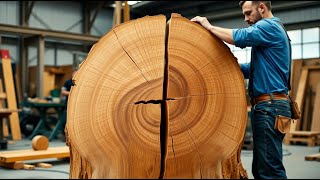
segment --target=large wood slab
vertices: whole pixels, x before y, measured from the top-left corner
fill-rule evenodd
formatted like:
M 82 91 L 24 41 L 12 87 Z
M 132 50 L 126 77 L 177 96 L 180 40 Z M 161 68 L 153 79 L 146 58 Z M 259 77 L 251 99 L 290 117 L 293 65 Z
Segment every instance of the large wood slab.
M 173 14 L 168 23 L 164 15 L 148 16 L 130 21 L 117 26 L 100 39 L 91 49 L 86 59 L 81 65 L 73 79 L 75 83 L 71 90 L 68 103 L 67 124 L 66 132 L 68 145 L 72 151 L 70 178 L 139 178 L 143 179 L 182 178 L 236 178 L 245 177 L 245 172 L 240 160 L 240 151 L 243 140 L 247 118 L 247 108 L 243 75 L 236 59 L 228 47 L 223 42 L 199 25 L 177 14 Z

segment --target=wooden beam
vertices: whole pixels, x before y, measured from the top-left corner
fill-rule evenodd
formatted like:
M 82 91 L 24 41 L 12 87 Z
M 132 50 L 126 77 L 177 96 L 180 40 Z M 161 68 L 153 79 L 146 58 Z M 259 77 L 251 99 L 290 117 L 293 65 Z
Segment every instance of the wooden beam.
M 5 24 L 0 24 L 0 32 L 3 33 L 10 35 L 17 35 L 22 36 L 20 35 L 29 36 L 36 36 L 41 35 L 47 38 L 68 40 L 71 41 L 75 41 L 79 42 L 79 41 L 83 43 L 90 44 L 96 43 L 100 38 L 99 36 L 85 35 L 77 33 L 71 33 L 59 31 L 45 30 L 37 28 L 24 27 L 20 26 L 11 25 Z
M 302 70 L 303 69 L 314 70 L 319 70 L 320 68 L 320 66 L 312 65 L 314 66 L 303 66 Z
M 2 121 L 3 133 L 3 137 L 8 137 L 9 135 L 8 123 L 7 122 L 5 118 L 3 118 Z M 4 99 L 0 99 L 0 109 L 6 108 L 5 107 L 5 103 Z M 0 78 L 0 92 L 1 94 L 5 94 L 5 97 L 6 95 L 3 90 L 2 78 L 1 80 Z M 1 138 L 1 133 L 0 135 Z M 1 128 L 0 131 L 1 132 Z
M 304 106 L 302 110 L 301 108 L 301 112 L 304 114 L 302 120 L 301 118 L 302 124 L 301 130 L 304 131 L 310 130 L 311 121 L 312 115 L 311 108 L 312 96 L 313 92 L 311 87 L 309 85 L 307 89 L 306 88 L 305 97 Z
M 121 15 L 122 5 L 122 1 L 115 1 L 115 6 L 116 4 L 114 11 L 113 23 L 113 27 L 120 24 L 121 22 Z
M 8 50 L 0 50 L 2 65 L 4 79 L 5 85 L 5 90 L 7 97 L 7 104 L 9 109 L 13 109 L 16 110 L 17 108 L 17 104 L 14 85 L 12 69 L 11 61 Z M 9 117 L 12 139 L 15 140 L 21 140 L 21 136 L 20 125 L 19 117 L 17 112 L 13 112 Z
M 124 1 L 123 17 L 123 19 L 124 23 L 125 22 L 130 20 L 130 7 L 128 3 L 128 1 Z
M 26 92 L 28 92 L 27 89 L 27 82 L 29 82 L 29 72 L 28 63 L 29 65 L 28 58 L 28 46 L 25 40 L 25 38 L 21 38 L 20 43 L 20 72 L 21 86 L 22 100 L 25 95 Z
M 43 98 L 44 97 L 44 93 L 43 91 L 44 87 L 43 86 L 44 69 L 44 65 L 45 59 L 44 61 L 45 53 L 45 45 L 44 38 L 43 36 L 39 36 L 38 43 L 38 56 L 37 61 L 38 59 L 37 68 L 37 87 L 36 85 L 37 91 L 37 97 Z
M 307 81 L 308 75 L 308 70 L 307 68 L 302 70 L 299 82 L 296 96 L 295 100 L 297 103 L 300 110 L 302 110 L 304 94 L 305 94 L 305 89 Z M 301 122 L 299 120 L 295 122 L 297 123 L 291 123 L 290 130 L 290 132 L 297 131 L 299 130 Z

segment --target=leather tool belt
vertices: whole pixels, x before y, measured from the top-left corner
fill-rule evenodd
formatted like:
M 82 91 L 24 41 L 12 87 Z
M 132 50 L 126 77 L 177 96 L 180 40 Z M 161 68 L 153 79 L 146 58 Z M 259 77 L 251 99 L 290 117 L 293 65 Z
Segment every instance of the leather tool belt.
M 271 94 L 265 94 L 258 96 L 250 99 L 250 102 L 252 106 L 253 106 L 258 103 L 264 101 L 270 100 L 272 99 L 270 95 Z M 288 100 L 288 98 L 286 94 L 277 93 L 273 93 L 273 100 Z

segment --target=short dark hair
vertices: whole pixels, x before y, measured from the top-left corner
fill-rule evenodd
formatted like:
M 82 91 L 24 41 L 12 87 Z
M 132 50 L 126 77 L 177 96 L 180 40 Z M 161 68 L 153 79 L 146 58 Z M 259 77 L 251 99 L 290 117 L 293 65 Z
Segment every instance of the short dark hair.
M 252 4 L 259 5 L 257 4 L 262 3 L 270 10 L 272 9 L 271 5 L 271 1 L 252 1 Z M 239 5 L 241 8 L 246 1 L 240 1 L 239 4 Z

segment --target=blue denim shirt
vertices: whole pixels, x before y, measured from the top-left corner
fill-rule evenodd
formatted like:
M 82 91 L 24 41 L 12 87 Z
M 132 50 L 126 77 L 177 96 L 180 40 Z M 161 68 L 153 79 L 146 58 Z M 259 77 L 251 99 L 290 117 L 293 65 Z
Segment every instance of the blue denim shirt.
M 250 63 L 246 64 L 240 64 L 243 73 L 245 78 L 253 78 L 253 96 L 255 97 L 262 94 L 273 93 L 284 93 L 288 94 L 288 83 L 290 63 L 291 59 L 289 41 L 285 31 L 279 23 L 280 19 L 276 17 L 267 19 L 265 18 L 260 20 L 256 23 L 247 28 L 235 29 L 232 30 L 235 46 L 242 48 L 248 47 L 252 47 L 251 54 L 251 58 L 253 69 L 253 77 L 250 77 Z

